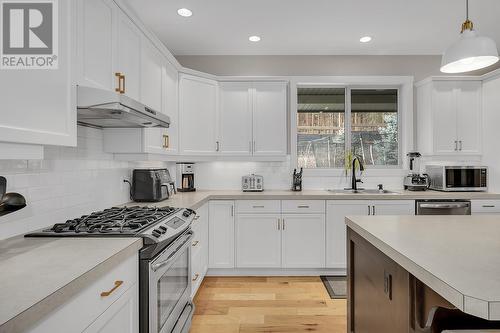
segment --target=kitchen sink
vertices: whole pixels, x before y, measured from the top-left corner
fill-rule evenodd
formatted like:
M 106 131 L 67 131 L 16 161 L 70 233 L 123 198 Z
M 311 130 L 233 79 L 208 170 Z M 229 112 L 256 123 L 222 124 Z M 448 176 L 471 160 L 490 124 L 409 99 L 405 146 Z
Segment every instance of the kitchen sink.
M 399 192 L 387 190 L 369 189 L 360 189 L 356 190 L 346 189 L 330 189 L 327 191 L 336 194 L 399 194 Z

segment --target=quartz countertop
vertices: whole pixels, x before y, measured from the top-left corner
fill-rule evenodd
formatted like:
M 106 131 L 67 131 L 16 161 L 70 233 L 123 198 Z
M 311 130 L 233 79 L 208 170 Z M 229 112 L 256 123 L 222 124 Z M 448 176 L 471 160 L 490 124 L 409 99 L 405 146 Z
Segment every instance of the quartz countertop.
M 344 193 L 330 192 L 326 190 L 306 190 L 299 192 L 294 192 L 290 190 L 268 190 L 261 192 L 243 192 L 240 190 L 203 190 L 192 192 L 184 192 L 175 194 L 170 198 L 161 202 L 155 203 L 126 203 L 127 207 L 136 205 L 145 206 L 167 206 L 197 209 L 209 200 L 259 200 L 263 199 L 286 200 L 389 200 L 407 200 L 430 199 L 500 199 L 500 194 L 488 192 L 448 192 L 430 191 L 412 191 L 396 190 L 395 193 L 374 194 L 366 193 Z
M 0 332 L 16 332 L 19 325 L 25 327 L 31 322 L 35 322 L 75 295 L 80 290 L 86 287 L 127 258 L 137 252 L 142 246 L 142 239 L 138 238 L 26 238 L 20 236 L 0 241 Z
M 347 226 L 364 238 L 414 276 L 462 311 L 489 320 L 500 320 L 500 217 L 492 215 L 488 216 L 360 216 L 346 217 Z

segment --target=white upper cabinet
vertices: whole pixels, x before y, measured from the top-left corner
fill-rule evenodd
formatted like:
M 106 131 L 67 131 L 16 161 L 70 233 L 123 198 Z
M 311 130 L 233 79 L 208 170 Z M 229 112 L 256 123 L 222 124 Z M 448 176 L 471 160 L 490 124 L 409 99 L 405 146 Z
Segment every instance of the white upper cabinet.
M 459 87 L 457 90 L 457 138 L 459 141 L 459 149 L 462 154 L 479 154 L 482 152 L 481 148 L 482 136 L 481 132 L 482 112 L 482 83 L 479 81 L 464 81 L 459 83 Z
M 220 82 L 220 106 L 218 116 L 218 137 L 217 144 L 219 154 L 226 156 L 285 156 L 287 152 L 287 82 Z
M 478 155 L 482 153 L 481 126 L 482 109 L 481 102 L 481 93 L 482 83 L 478 80 L 447 80 L 431 79 L 417 85 L 417 134 L 418 150 L 427 155 Z
M 140 68 L 141 76 L 141 102 L 156 111 L 162 112 L 162 88 L 163 90 L 162 81 L 163 71 L 165 66 L 166 60 L 155 46 L 146 39 L 146 37 L 143 37 L 143 41 L 141 49 L 141 64 Z
M 181 153 L 187 155 L 213 155 L 217 151 L 216 126 L 218 85 L 216 81 L 190 75 L 181 75 L 179 86 L 179 104 L 180 141 Z
M 139 100 L 141 96 L 141 85 L 140 76 L 141 70 L 139 66 L 141 62 L 141 39 L 142 33 L 132 21 L 123 12 L 118 11 L 117 17 L 116 48 L 117 51 L 115 68 L 114 72 L 123 75 L 123 90 L 126 95 L 136 100 Z M 118 77 L 115 73 L 115 79 Z
M 78 32 L 77 36 L 78 48 L 78 84 L 91 87 L 109 90 L 115 90 L 118 86 L 118 80 L 114 76 L 115 67 L 114 62 L 115 52 L 115 37 L 118 8 L 112 0 L 78 0 Z
M 253 106 L 254 104 L 253 121 L 253 154 L 256 156 L 263 156 L 274 155 L 272 156 L 286 155 L 287 151 L 287 139 L 286 135 L 287 123 L 287 84 L 284 82 L 256 82 L 254 85 Z
M 219 133 L 218 137 L 219 147 L 219 153 L 223 155 L 235 155 L 250 156 L 252 153 L 252 95 L 252 84 L 247 82 L 220 82 L 220 92 L 219 127 Z
M 0 114 L 0 142 L 23 143 L 23 144 L 72 146 L 76 146 L 76 91 L 74 83 L 75 76 L 74 69 L 74 59 L 76 55 L 76 3 L 72 1 L 59 1 L 58 6 L 58 69 L 10 69 L 0 70 L 1 109 Z M 4 154 L 2 158 L 8 158 Z M 7 145 L 12 148 L 12 144 Z

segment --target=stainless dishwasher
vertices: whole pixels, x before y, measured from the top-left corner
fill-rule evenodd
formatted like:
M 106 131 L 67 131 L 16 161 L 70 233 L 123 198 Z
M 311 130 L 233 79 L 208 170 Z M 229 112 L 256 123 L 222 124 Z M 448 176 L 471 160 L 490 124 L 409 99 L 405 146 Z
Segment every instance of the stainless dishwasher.
M 416 200 L 416 215 L 471 215 L 471 202 L 468 200 Z

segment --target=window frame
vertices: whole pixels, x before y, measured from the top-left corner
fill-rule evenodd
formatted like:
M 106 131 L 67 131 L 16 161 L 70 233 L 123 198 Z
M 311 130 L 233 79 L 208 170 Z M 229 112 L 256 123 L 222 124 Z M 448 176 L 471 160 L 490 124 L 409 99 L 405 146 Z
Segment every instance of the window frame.
M 345 137 L 346 149 L 351 147 L 351 91 L 359 89 L 397 89 L 398 121 L 398 165 L 376 166 L 366 166 L 365 174 L 377 176 L 394 176 L 394 172 L 399 171 L 403 176 L 406 165 L 404 157 L 405 153 L 413 149 L 413 77 L 404 77 L 317 77 L 297 78 L 291 81 L 291 102 L 290 108 L 291 114 L 290 124 L 291 164 L 292 170 L 298 167 L 298 158 L 297 121 L 298 97 L 297 93 L 299 87 L 321 87 L 342 88 L 346 91 L 345 95 L 346 139 Z M 344 168 L 304 168 L 304 176 L 337 176 L 339 177 L 344 175 Z M 335 82 L 337 79 L 339 83 Z

